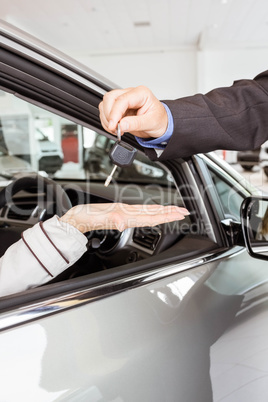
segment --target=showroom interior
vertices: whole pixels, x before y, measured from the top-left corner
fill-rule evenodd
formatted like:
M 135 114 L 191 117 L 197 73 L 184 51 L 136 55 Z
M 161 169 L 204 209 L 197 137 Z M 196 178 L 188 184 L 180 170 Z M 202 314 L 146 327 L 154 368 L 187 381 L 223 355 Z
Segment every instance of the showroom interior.
M 74 4 L 72 0 L 60 0 L 56 2 L 29 1 L 24 4 L 17 0 L 11 2 L 1 0 L 0 18 L 31 34 L 82 63 L 107 78 L 117 86 L 124 88 L 142 85 L 148 86 L 159 99 L 173 99 L 198 93 L 205 93 L 214 88 L 231 85 L 233 81 L 244 78 L 252 78 L 266 69 L 268 56 L 268 6 L 264 0 L 253 1 L 233 0 L 138 0 L 134 2 L 130 0 L 80 0 Z M 258 169 L 248 172 L 238 167 L 238 169 L 266 192 L 266 179 Z M 230 163 L 237 163 L 236 153 L 224 153 L 223 157 Z
M 0 0 L 0 402 L 268 402 L 268 0 Z M 265 141 L 257 148 L 238 151 L 233 149 L 204 150 L 177 156 L 179 118 L 176 119 L 171 99 L 182 98 L 183 112 L 186 116 L 189 104 L 210 112 L 217 124 L 201 123 L 201 137 L 212 141 L 215 127 L 225 140 L 229 134 L 224 125 L 230 116 L 215 116 L 204 101 L 201 106 L 193 95 L 208 94 L 216 88 L 230 87 L 240 80 L 250 86 L 240 98 L 233 92 L 233 103 L 239 112 L 230 119 L 244 127 L 239 117 L 251 107 L 241 110 L 237 99 L 247 100 L 256 88 L 264 102 L 257 101 L 252 109 L 257 110 L 247 131 L 254 134 L 258 125 Z M 136 130 L 122 133 L 118 123 L 114 131 L 108 130 L 99 106 L 110 89 L 148 87 L 156 97 L 154 118 L 158 112 L 172 129 L 167 140 L 147 148 L 148 135 L 143 143 L 135 140 Z M 200 142 L 190 131 L 199 134 L 199 127 L 192 117 L 183 125 L 192 150 L 210 141 Z M 117 168 L 110 155 L 120 144 L 135 155 L 130 163 L 119 162 Z M 236 127 L 242 142 L 247 133 Z M 214 98 L 217 113 L 222 98 Z M 259 73 L 266 72 L 259 81 L 253 81 Z M 128 117 L 136 114 L 131 107 Z
M 264 0 L 253 1 L 233 0 L 156 0 L 102 0 L 78 1 L 75 6 L 73 0 L 52 2 L 32 1 L 23 4 L 18 0 L 9 1 L 1 0 L 0 18 L 25 31 L 77 60 L 105 77 L 117 86 L 124 88 L 142 85 L 148 86 L 159 99 L 174 99 L 199 93 L 206 93 L 214 88 L 231 85 L 236 80 L 244 78 L 252 78 L 266 69 L 268 56 L 268 6 Z M 266 177 L 256 164 L 253 169 L 242 169 L 238 163 L 238 170 L 265 192 L 267 190 Z M 219 151 L 228 163 L 236 164 L 237 160 L 236 152 L 231 152 Z M 82 155 L 75 155 L 73 160 L 77 160 Z

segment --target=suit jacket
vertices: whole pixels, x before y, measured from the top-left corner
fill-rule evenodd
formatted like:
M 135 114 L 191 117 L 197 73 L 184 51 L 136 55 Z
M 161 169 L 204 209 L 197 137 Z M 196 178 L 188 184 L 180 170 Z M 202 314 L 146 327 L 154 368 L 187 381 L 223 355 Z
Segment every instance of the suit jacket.
M 205 95 L 199 94 L 174 100 L 162 101 L 167 104 L 171 111 L 174 121 L 174 132 L 161 156 L 158 158 L 154 149 L 147 149 L 146 152 L 152 160 L 165 160 L 190 156 L 194 154 L 208 152 L 219 149 L 232 150 L 248 150 L 257 148 L 268 139 L 268 70 L 256 76 L 254 80 L 243 80 L 235 81 L 231 87 L 219 88 L 211 91 Z

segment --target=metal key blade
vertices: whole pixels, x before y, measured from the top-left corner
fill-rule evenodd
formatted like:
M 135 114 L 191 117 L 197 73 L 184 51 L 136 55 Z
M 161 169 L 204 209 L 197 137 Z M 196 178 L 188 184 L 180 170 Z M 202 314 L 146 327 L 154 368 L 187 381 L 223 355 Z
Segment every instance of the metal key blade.
M 117 138 L 120 143 L 121 140 L 121 130 L 120 123 L 118 123 L 117 132 Z
M 116 170 L 117 166 L 118 165 L 114 165 L 114 166 L 110 174 L 107 178 L 104 185 L 105 187 L 109 187 L 107 186 L 109 185 Z

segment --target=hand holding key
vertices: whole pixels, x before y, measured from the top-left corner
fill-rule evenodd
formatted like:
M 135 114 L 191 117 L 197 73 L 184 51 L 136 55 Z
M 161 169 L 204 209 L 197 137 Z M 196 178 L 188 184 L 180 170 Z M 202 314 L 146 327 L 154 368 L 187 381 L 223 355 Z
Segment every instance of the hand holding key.
M 138 137 L 145 138 L 157 138 L 164 134 L 167 128 L 168 122 L 168 117 L 164 106 L 153 94 L 149 89 L 143 86 L 139 86 L 135 88 L 116 89 L 106 93 L 103 98 L 103 100 L 99 105 L 100 117 L 103 127 L 110 133 L 115 134 L 118 122 L 120 122 L 122 132 L 129 132 Z
M 111 150 L 109 155 L 114 165 L 114 166 L 111 173 L 110 174 L 107 178 L 104 185 L 106 187 L 109 185 L 116 170 L 117 166 L 122 167 L 130 166 L 132 164 L 137 152 L 137 150 L 129 145 L 125 143 L 121 142 L 121 132 L 120 125 L 118 122 L 117 134 L 117 138 L 118 138 L 116 142 L 113 146 Z

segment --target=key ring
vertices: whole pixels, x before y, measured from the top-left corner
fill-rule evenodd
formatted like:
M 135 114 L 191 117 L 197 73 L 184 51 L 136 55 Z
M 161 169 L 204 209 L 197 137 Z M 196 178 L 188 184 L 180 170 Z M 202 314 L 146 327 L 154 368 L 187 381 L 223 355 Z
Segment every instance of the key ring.
M 121 140 L 121 132 L 120 123 L 118 123 L 117 132 L 117 138 L 120 143 Z

